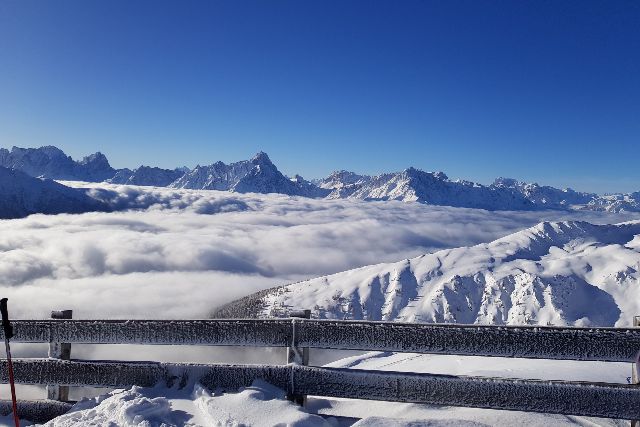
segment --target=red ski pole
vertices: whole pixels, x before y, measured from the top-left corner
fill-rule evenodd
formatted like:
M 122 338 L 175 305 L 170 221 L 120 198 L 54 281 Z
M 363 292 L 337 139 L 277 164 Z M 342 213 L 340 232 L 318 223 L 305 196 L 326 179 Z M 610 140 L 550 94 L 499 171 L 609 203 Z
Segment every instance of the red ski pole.
M 9 377 L 11 392 L 12 396 L 13 414 L 15 425 L 15 427 L 20 427 L 19 417 L 17 411 L 17 402 L 16 398 L 14 376 L 9 341 L 12 336 L 13 338 L 13 326 L 10 324 L 9 319 L 7 305 L 8 298 L 2 298 L 0 301 L 0 311 L 2 318 L 2 326 L 4 331 L 6 352 Z

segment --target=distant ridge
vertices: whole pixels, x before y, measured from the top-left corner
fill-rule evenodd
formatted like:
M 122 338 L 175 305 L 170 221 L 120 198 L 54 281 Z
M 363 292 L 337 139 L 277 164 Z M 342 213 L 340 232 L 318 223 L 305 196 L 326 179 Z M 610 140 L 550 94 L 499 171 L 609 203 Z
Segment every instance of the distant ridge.
M 427 172 L 411 167 L 399 172 L 386 173 L 375 176 L 360 175 L 349 171 L 337 171 L 320 180 L 308 181 L 299 175 L 289 178 L 281 173 L 266 153 L 260 152 L 250 159 L 227 164 L 220 161 L 191 169 L 186 168 L 166 169 L 149 166 L 141 166 L 134 170 L 112 168 L 104 155 L 98 152 L 76 162 L 56 147 L 46 146 L 39 148 L 24 148 L 14 147 L 10 150 L 0 148 L 0 166 L 24 172 L 32 176 L 63 180 L 73 180 L 119 184 L 207 190 L 230 191 L 244 193 L 277 193 L 295 196 L 336 199 L 393 200 L 438 205 L 491 210 L 541 210 L 545 209 L 566 210 L 591 210 L 617 212 L 626 211 L 640 212 L 640 192 L 625 194 L 600 195 L 521 182 L 511 178 L 498 178 L 490 186 L 463 180 L 452 180 L 442 172 Z

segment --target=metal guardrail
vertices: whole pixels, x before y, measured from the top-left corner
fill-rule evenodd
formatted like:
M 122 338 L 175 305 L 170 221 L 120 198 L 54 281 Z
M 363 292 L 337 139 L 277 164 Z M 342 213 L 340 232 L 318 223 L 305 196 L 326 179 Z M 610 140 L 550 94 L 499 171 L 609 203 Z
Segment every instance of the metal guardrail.
M 640 328 L 584 328 L 528 326 L 500 326 L 350 321 L 293 319 L 226 319 L 218 320 L 17 320 L 13 322 L 15 333 L 13 341 L 33 343 L 52 342 L 98 344 L 145 344 L 288 347 L 295 335 L 298 346 L 316 348 L 406 352 L 484 356 L 620 362 L 633 362 L 640 346 Z
M 15 359 L 14 364 L 16 382 L 23 384 L 57 384 L 73 386 L 124 387 L 135 385 L 151 387 L 159 383 L 171 385 L 199 382 L 209 388 L 235 389 L 249 385 L 256 379 L 262 379 L 292 394 L 298 394 L 376 400 L 540 412 L 573 415 L 630 419 L 640 417 L 640 387 L 628 385 L 580 382 L 531 380 L 461 376 L 303 366 L 294 364 L 282 365 L 181 364 L 153 362 L 79 361 L 59 361 L 47 359 Z M 6 372 L 6 362 L 0 362 L 0 372 Z M 5 373 L 0 379 L 7 382 Z
M 24 384 L 46 384 L 50 389 L 50 396 L 62 396 L 66 386 L 128 387 L 132 385 L 151 386 L 161 383 L 183 385 L 197 381 L 210 388 L 234 389 L 251 384 L 254 379 L 263 379 L 285 390 L 297 401 L 306 395 L 312 395 L 527 411 L 626 419 L 640 419 L 640 386 L 614 384 L 457 376 L 303 366 L 305 347 L 485 356 L 625 362 L 634 362 L 640 348 L 640 328 L 573 328 L 526 326 L 495 326 L 318 320 L 292 319 L 155 320 L 16 320 L 14 342 L 48 342 L 53 352 L 72 343 L 97 344 L 208 345 L 288 347 L 288 365 L 175 364 L 152 362 L 90 361 L 43 359 L 15 359 L 14 364 L 16 382 Z M 51 403 L 49 414 L 60 412 L 65 406 L 54 400 L 38 402 L 41 413 Z M 5 362 L 0 360 L 0 381 L 7 382 Z M 4 406 L 0 400 L 0 413 L 4 413 Z M 64 359 L 57 353 L 50 356 Z

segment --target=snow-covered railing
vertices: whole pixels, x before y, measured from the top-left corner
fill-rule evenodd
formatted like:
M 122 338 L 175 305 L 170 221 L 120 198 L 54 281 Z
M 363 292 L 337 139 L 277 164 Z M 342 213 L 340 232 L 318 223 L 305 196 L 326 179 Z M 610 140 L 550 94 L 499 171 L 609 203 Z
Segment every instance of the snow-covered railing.
M 14 363 L 16 381 L 23 384 L 58 384 L 103 387 L 153 386 L 161 382 L 169 385 L 184 384 L 196 380 L 210 388 L 234 389 L 248 385 L 259 378 L 292 393 L 321 396 L 476 407 L 628 419 L 640 416 L 640 388 L 630 385 L 472 377 L 303 366 L 299 365 L 273 365 L 185 364 L 149 362 L 84 361 L 59 361 L 48 359 L 17 359 Z M 6 363 L 0 363 L 1 380 L 6 382 Z
M 405 352 L 484 356 L 622 362 L 633 362 L 640 347 L 640 328 L 588 328 L 529 326 L 500 326 L 350 321 L 291 319 L 223 319 L 215 320 L 13 320 L 15 335 L 12 341 L 33 343 L 50 342 L 97 344 L 143 344 L 286 347 L 291 344 L 294 335 L 299 346 L 316 348 Z
M 132 385 L 151 386 L 159 383 L 183 385 L 196 380 L 211 388 L 233 389 L 249 385 L 254 379 L 262 379 L 284 389 L 292 396 L 310 395 L 541 412 L 626 419 L 640 419 L 640 385 L 472 377 L 304 366 L 304 347 L 489 356 L 624 362 L 634 362 L 640 350 L 640 328 L 568 328 L 558 327 L 413 324 L 385 322 L 286 319 L 161 320 L 16 320 L 14 342 L 48 342 L 54 351 L 64 348 L 60 343 L 109 344 L 208 345 L 290 347 L 286 365 L 179 364 L 175 363 L 38 359 L 15 359 L 14 364 L 16 383 L 56 386 L 128 387 Z M 50 415 L 67 407 L 57 402 L 51 401 Z M 0 381 L 7 382 L 5 361 L 0 363 Z M 0 402 L 0 414 L 5 409 Z

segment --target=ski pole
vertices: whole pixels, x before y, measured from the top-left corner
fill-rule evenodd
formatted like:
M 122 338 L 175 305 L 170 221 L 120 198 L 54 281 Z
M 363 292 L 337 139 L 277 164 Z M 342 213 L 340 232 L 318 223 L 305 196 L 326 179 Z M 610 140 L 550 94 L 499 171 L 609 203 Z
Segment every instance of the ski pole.
M 17 402 L 16 398 L 14 376 L 9 341 L 12 336 L 13 338 L 13 327 L 9 321 L 7 305 L 8 298 L 2 298 L 0 301 L 0 311 L 2 319 L 2 326 L 4 331 L 6 352 L 9 377 L 11 392 L 12 396 L 13 414 L 15 425 L 15 427 L 20 427 L 20 424 L 17 411 Z

